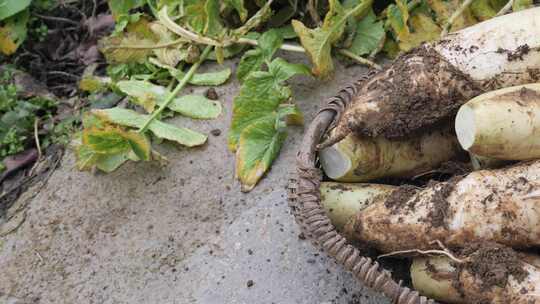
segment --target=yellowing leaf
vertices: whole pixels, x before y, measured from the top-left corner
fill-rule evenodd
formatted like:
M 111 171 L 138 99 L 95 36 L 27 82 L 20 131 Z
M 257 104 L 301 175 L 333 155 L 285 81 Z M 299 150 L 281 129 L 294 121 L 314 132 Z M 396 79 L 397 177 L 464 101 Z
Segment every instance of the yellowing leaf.
M 389 23 L 393 30 L 396 35 L 396 38 L 400 41 L 406 40 L 410 33 L 409 31 L 408 24 L 409 14 L 407 5 L 405 0 L 396 0 L 396 4 L 393 4 L 387 7 L 387 18 Z
M 483 21 L 489 19 L 493 17 L 497 14 L 497 9 L 493 8 L 490 0 L 475 0 L 471 3 L 470 8 L 474 16 L 481 21 Z
M 171 67 L 176 67 L 180 61 L 185 60 L 188 54 L 186 50 L 180 48 L 184 45 L 180 43 L 174 44 L 174 42 L 178 40 L 173 33 L 168 30 L 165 26 L 158 22 L 153 22 L 150 26 L 151 30 L 158 38 L 158 45 L 165 45 L 170 44 L 170 47 L 163 47 L 155 49 L 153 51 L 157 58 L 162 64 L 167 65 Z
M 278 131 L 274 128 L 276 116 L 272 115 L 249 125 L 242 133 L 239 139 L 239 147 L 236 153 L 236 174 L 242 184 L 242 191 L 246 192 L 252 190 L 255 185 L 266 172 L 274 160 L 277 156 L 286 137 L 286 133 Z
M 29 15 L 28 10 L 19 13 L 3 21 L 4 25 L 0 27 L 0 52 L 6 55 L 10 55 L 16 52 L 17 48 L 23 43 L 26 38 L 27 34 L 27 24 Z
M 292 21 L 292 26 L 299 37 L 302 45 L 305 49 L 313 64 L 312 73 L 321 78 L 327 78 L 332 72 L 334 68 L 331 53 L 332 46 L 340 39 L 344 31 L 347 18 L 363 13 L 371 6 L 371 0 L 366 0 L 346 13 L 338 0 L 330 0 L 329 3 L 330 8 L 325 18 L 322 26 L 314 29 L 309 29 L 302 22 L 295 20 Z
M 399 46 L 402 51 L 407 51 L 419 45 L 424 42 L 438 39 L 440 36 L 441 29 L 430 17 L 420 13 L 415 15 L 410 19 L 411 29 L 414 31 L 408 35 L 405 39 L 399 42 Z
M 130 63 L 134 62 L 139 63 L 143 63 L 146 59 L 153 51 L 153 47 L 156 42 L 150 39 L 140 37 L 136 34 L 132 33 L 127 33 L 122 36 L 112 36 L 101 39 L 99 43 L 99 48 L 109 63 Z
M 440 27 L 444 26 L 452 14 L 460 7 L 461 1 L 457 0 L 451 0 L 447 1 L 439 0 L 426 0 L 429 6 L 435 13 L 437 22 Z M 453 23 L 450 31 L 456 31 L 468 26 L 475 24 L 477 21 L 474 17 L 469 7 L 463 11 L 463 12 Z

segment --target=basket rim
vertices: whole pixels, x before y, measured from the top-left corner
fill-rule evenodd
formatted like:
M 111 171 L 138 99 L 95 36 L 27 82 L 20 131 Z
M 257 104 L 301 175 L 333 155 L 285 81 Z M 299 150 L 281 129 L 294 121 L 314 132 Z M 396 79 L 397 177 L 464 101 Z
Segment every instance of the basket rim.
M 418 291 L 401 285 L 401 281 L 397 282 L 391 277 L 390 272 L 369 257 L 363 256 L 357 248 L 349 243 L 345 237 L 338 232 L 331 222 L 321 203 L 319 188 L 322 180 L 322 171 L 317 166 L 317 146 L 326 132 L 330 129 L 341 116 L 347 104 L 354 98 L 363 82 L 373 74 L 369 73 L 356 82 L 346 86 L 336 95 L 328 99 L 326 105 L 317 114 L 306 130 L 297 153 L 296 162 L 296 170 L 292 174 L 289 180 L 288 191 L 289 204 L 296 221 L 305 237 L 353 275 L 362 284 L 389 297 L 396 304 L 439 304 L 436 301 L 420 295 Z

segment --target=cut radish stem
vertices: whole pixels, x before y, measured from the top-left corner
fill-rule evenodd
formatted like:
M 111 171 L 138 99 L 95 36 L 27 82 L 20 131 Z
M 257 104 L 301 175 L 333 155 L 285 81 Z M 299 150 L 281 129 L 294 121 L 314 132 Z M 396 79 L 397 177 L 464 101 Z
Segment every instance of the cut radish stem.
M 487 93 L 474 98 L 459 109 L 455 122 L 456 133 L 460 144 L 463 148 L 477 155 L 496 159 L 509 160 L 526 160 L 540 158 L 540 83 L 511 87 Z
M 345 226 L 354 216 L 358 212 L 368 206 L 375 201 L 386 198 L 396 187 L 388 185 L 376 184 L 346 183 L 324 182 L 320 186 L 321 200 L 322 204 L 333 224 L 338 230 L 342 230 Z
M 473 170 L 489 169 L 493 169 L 500 168 L 504 166 L 509 164 L 510 162 L 506 160 L 502 160 L 476 155 L 472 153 L 469 153 Z
M 437 167 L 442 163 L 455 157 L 461 150 L 455 136 L 450 128 L 432 131 L 410 139 L 394 139 L 390 140 L 383 137 L 371 138 L 359 137 L 351 134 L 341 141 L 320 151 L 319 155 L 323 169 L 327 176 L 334 180 L 350 182 L 362 182 L 384 177 L 410 177 Z
M 352 132 L 363 136 L 376 137 L 381 135 L 387 138 L 397 138 L 406 136 L 415 131 L 432 125 L 455 114 L 459 107 L 470 99 L 486 91 L 540 81 L 540 6 L 491 19 L 448 35 L 442 40 L 432 44 L 426 44 L 398 58 L 386 69 L 374 75 L 362 85 L 347 106 L 342 115 L 338 115 L 337 122 L 334 132 L 318 146 L 321 148 L 328 147 L 341 140 Z

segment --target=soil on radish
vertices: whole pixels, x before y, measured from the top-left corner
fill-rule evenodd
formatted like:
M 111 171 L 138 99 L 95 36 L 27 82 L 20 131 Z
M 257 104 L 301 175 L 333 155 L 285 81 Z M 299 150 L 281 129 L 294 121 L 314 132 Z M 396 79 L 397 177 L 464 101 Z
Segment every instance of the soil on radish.
M 431 126 L 455 113 L 461 104 L 473 96 L 478 95 L 481 91 L 468 76 L 458 70 L 444 59 L 435 51 L 428 47 L 420 47 L 397 60 L 391 68 L 379 74 L 367 83 L 363 89 L 364 93 L 378 91 L 380 95 L 367 102 L 377 102 L 381 99 L 379 111 L 372 111 L 368 115 L 364 115 L 362 120 L 354 119 L 354 114 L 348 117 L 348 125 L 351 130 L 359 134 L 373 137 L 381 135 L 387 138 L 401 138 L 427 126 Z
M 460 256 L 468 257 L 470 260 L 463 264 L 453 264 L 458 270 L 456 273 L 456 279 L 460 277 L 462 271 L 466 270 L 482 281 L 481 287 L 482 291 L 487 291 L 496 286 L 504 288 L 508 282 L 510 275 L 518 282 L 522 282 L 527 276 L 527 271 L 524 269 L 518 253 L 510 248 L 494 243 L 475 243 L 463 248 L 460 253 Z M 459 286 L 458 280 L 454 280 L 454 287 L 459 291 L 463 293 L 462 286 Z M 479 299 L 479 303 L 482 303 L 482 299 Z
M 456 185 L 462 178 L 462 176 L 455 176 L 446 182 L 442 185 L 434 192 L 432 200 L 433 208 L 428 214 L 428 218 L 425 220 L 430 222 L 432 227 L 436 228 L 441 227 L 447 227 L 446 218 L 448 214 L 449 204 L 447 200 L 448 196 L 452 193 Z
M 410 199 L 412 197 L 417 193 L 418 193 L 420 189 L 414 186 L 410 185 L 403 185 L 391 192 L 391 193 L 384 203 L 386 208 L 391 210 L 391 214 L 397 214 L 401 208 L 408 208 L 409 210 L 414 211 L 415 203 L 417 201 L 414 201 L 407 203 Z
M 531 49 L 530 49 L 529 45 L 525 44 L 524 45 L 520 45 L 515 51 L 505 50 L 507 49 L 499 48 L 496 53 L 502 54 L 506 53 L 508 62 L 517 61 L 517 60 L 524 61 L 523 56 L 527 55 Z

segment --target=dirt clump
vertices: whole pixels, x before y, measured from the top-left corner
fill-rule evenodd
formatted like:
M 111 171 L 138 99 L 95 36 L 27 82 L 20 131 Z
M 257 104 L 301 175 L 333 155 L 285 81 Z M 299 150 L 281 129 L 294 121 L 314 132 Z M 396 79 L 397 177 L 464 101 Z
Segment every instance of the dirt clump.
M 392 191 L 384 203 L 385 207 L 391 211 L 391 214 L 397 214 L 401 208 L 407 208 L 410 210 L 414 210 L 415 204 L 417 200 L 410 201 L 411 198 L 420 191 L 417 187 L 410 185 L 403 185 L 398 188 Z

